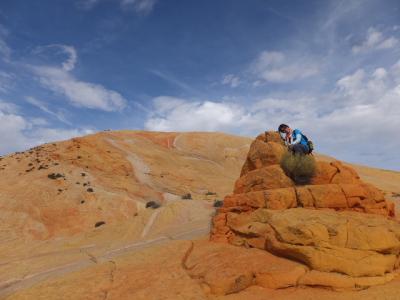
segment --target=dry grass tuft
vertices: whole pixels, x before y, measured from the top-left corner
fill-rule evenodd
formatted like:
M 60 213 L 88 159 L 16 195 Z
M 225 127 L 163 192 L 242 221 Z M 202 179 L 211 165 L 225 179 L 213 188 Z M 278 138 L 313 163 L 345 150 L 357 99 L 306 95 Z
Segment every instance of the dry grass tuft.
M 310 155 L 292 154 L 291 152 L 287 152 L 282 156 L 280 164 L 285 173 L 297 184 L 308 184 L 311 180 L 315 173 L 316 167 L 316 163 L 314 157 Z

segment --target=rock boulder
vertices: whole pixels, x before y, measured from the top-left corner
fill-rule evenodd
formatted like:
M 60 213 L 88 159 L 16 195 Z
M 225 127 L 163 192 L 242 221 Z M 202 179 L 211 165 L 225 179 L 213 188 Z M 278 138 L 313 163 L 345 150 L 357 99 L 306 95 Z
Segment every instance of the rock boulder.
M 327 162 L 317 161 L 315 174 L 308 185 L 298 185 L 280 168 L 280 159 L 286 151 L 278 133 L 267 132 L 258 136 L 251 146 L 240 177 L 235 184 L 233 193 L 225 197 L 223 205 L 214 218 L 211 234 L 211 240 L 229 243 L 233 245 L 259 249 L 303 264 L 309 271 L 298 278 L 297 284 L 330 286 L 336 288 L 353 288 L 385 283 L 393 278 L 395 270 L 400 266 L 400 224 L 392 218 L 394 214 L 394 204 L 385 198 L 382 192 L 372 185 L 362 182 L 355 170 L 339 161 Z

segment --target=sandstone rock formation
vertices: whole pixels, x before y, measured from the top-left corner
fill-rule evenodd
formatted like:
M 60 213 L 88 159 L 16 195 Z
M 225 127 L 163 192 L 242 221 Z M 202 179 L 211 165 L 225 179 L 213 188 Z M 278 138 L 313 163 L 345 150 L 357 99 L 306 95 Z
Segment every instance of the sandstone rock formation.
M 400 265 L 400 224 L 394 220 L 394 203 L 385 199 L 382 192 L 372 185 L 362 181 L 354 170 L 338 161 L 326 162 L 318 161 L 316 172 L 309 185 L 296 185 L 285 173 L 279 165 L 281 157 L 285 151 L 277 133 L 268 132 L 259 136 L 252 143 L 240 177 L 235 183 L 234 193 L 226 196 L 223 204 L 214 218 L 211 236 L 211 240 L 229 243 L 250 248 L 258 248 L 302 263 L 310 270 L 303 276 L 298 278 L 298 284 L 317 285 L 336 287 L 357 287 L 383 283 L 394 277 L 394 272 Z

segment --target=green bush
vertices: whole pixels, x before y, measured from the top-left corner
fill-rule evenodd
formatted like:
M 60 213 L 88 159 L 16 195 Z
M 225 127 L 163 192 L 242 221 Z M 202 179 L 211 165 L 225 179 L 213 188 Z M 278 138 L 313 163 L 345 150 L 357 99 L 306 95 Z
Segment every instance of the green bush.
M 213 206 L 217 208 L 220 207 L 224 206 L 223 205 L 223 200 L 215 200 Z
M 187 200 L 191 200 L 192 198 L 191 194 L 189 193 L 182 195 L 181 199 Z
M 315 173 L 316 167 L 315 158 L 311 155 L 293 154 L 288 151 L 282 156 L 280 164 L 286 175 L 290 177 L 296 184 L 308 184 L 311 180 Z

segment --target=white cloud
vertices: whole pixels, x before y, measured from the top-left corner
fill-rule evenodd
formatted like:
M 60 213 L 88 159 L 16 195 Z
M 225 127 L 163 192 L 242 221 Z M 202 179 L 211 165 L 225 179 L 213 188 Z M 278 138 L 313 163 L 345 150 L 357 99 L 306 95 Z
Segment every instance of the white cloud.
M 240 79 L 239 77 L 232 74 L 228 74 L 224 76 L 221 82 L 224 85 L 228 85 L 233 88 L 234 88 L 240 85 Z
M 394 64 L 391 68 L 391 72 L 393 72 L 393 75 L 394 73 L 396 79 L 398 80 L 396 81 L 400 83 L 400 60 L 398 60 L 397 63 Z
M 38 128 L 29 135 L 29 139 L 32 143 L 28 146 L 31 147 L 34 145 L 39 145 L 45 143 L 64 140 L 70 139 L 74 137 L 82 136 L 94 133 L 94 130 L 90 129 L 70 129 L 52 128 L 48 128 L 42 127 Z
M 29 68 L 39 77 L 40 84 L 52 91 L 63 95 L 74 105 L 78 107 L 84 107 L 92 109 L 98 109 L 106 111 L 117 111 L 121 110 L 126 106 L 127 102 L 125 98 L 122 95 L 115 91 L 107 89 L 99 84 L 82 81 L 75 78 L 70 72 L 75 66 L 77 59 L 77 54 L 75 49 L 71 46 L 59 45 L 52 45 L 39 48 L 35 52 L 41 51 L 45 48 L 51 48 L 56 47 L 60 49 L 68 55 L 68 58 L 62 63 L 62 67 L 60 68 L 48 66 L 34 66 Z
M 355 105 L 360 104 L 376 103 L 376 102 L 385 92 L 389 90 L 395 80 L 395 72 L 388 73 L 386 69 L 382 68 L 377 68 L 368 75 L 362 68 L 352 74 L 345 76 L 337 81 L 337 86 L 340 92 L 340 96 L 345 100 L 347 104 L 350 102 Z
M 11 152 L 20 151 L 43 143 L 67 139 L 77 136 L 88 134 L 94 131 L 90 129 L 72 129 L 48 128 L 48 123 L 46 120 L 38 118 L 27 118 L 18 113 L 19 109 L 16 105 L 5 101 L 0 101 L 0 134 L 2 141 L 0 144 L 0 156 Z
M 367 30 L 366 38 L 360 45 L 356 45 L 352 47 L 352 52 L 355 54 L 367 52 L 371 50 L 382 49 L 387 49 L 395 47 L 399 42 L 398 38 L 392 37 L 385 37 L 383 33 L 372 27 Z
M 316 75 L 320 71 L 317 65 L 304 59 L 287 58 L 285 54 L 281 52 L 271 51 L 263 51 L 255 61 L 251 64 L 250 71 L 258 77 L 258 81 L 261 80 L 278 83 L 284 83 L 296 80 L 303 79 Z
M 108 111 L 122 110 L 126 105 L 126 100 L 117 92 L 105 88 L 101 85 L 77 80 L 70 74 L 61 69 L 50 67 L 35 67 L 34 69 L 35 73 L 39 76 L 41 84 L 45 87 L 55 92 L 63 95 L 74 105 L 78 107 L 84 107 L 92 109 L 98 109 Z
M 195 130 L 206 131 L 228 131 L 239 127 L 247 122 L 247 116 L 243 108 L 237 105 L 230 103 L 221 103 L 209 101 L 201 101 L 192 102 L 182 99 L 170 97 L 158 97 L 153 100 L 154 106 L 154 112 L 145 123 L 145 128 L 149 130 L 164 131 L 191 131 Z
M 18 113 L 19 109 L 18 106 L 12 103 L 2 100 L 0 100 L 0 110 L 2 113 L 9 114 L 14 114 Z
M 13 151 L 24 149 L 28 145 L 27 140 L 22 131 L 29 128 L 29 123 L 22 117 L 18 115 L 6 113 L 0 110 L 0 134 L 2 138 L 2 142 L 0 144 L 0 153 L 2 154 L 7 153 Z

